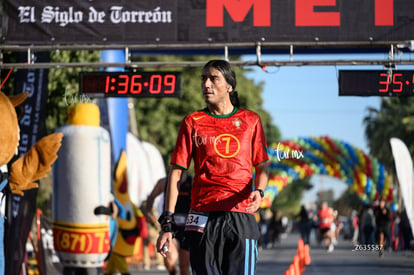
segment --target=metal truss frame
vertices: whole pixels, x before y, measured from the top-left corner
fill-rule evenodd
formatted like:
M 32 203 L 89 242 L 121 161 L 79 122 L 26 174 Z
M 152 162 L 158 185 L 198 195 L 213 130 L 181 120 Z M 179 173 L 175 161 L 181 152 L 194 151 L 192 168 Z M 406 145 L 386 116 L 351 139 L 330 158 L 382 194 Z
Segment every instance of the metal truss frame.
M 63 68 L 106 68 L 111 67 L 142 68 L 151 67 L 155 68 L 166 67 L 201 67 L 205 62 L 191 61 L 167 62 L 135 62 L 131 60 L 133 51 L 142 54 L 157 52 L 158 55 L 167 52 L 172 52 L 178 55 L 191 53 L 193 51 L 203 50 L 208 54 L 209 51 L 222 52 L 226 60 L 234 65 L 241 66 L 256 66 L 267 67 L 274 66 L 278 67 L 283 66 L 309 66 L 352 65 L 382 65 L 388 68 L 398 65 L 414 65 L 414 59 L 404 59 L 394 58 L 395 53 L 405 51 L 414 52 L 414 40 L 409 41 L 371 42 L 317 42 L 312 43 L 306 42 L 302 43 L 298 42 L 292 43 L 269 42 L 239 43 L 183 44 L 168 44 L 158 45 L 154 44 L 142 45 L 88 45 L 0 45 L 0 69 L 9 69 L 14 68 L 18 69 Z M 77 51 L 80 50 L 121 50 L 125 51 L 125 61 L 112 63 L 104 62 L 71 62 L 65 63 L 43 62 L 36 62 L 35 53 L 42 51 Z M 323 55 L 333 50 L 337 53 L 346 52 L 377 52 L 381 49 L 389 49 L 388 58 L 382 59 L 332 59 L 298 60 L 293 59 L 297 52 L 305 52 L 317 55 Z M 229 48 L 241 51 L 248 49 L 256 52 L 256 61 L 231 61 L 229 55 Z M 3 63 L 3 52 L 27 52 L 27 61 L 23 63 Z M 284 52 L 290 56 L 289 60 L 270 60 L 266 61 L 262 60 L 263 50 L 270 51 Z

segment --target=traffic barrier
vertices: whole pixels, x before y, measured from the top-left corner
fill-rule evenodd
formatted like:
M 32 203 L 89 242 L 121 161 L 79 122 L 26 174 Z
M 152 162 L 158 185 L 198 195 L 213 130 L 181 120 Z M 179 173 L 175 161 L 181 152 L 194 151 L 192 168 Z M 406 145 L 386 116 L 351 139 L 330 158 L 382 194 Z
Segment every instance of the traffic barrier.
M 297 251 L 294 257 L 292 262 L 289 267 L 285 272 L 285 275 L 301 275 L 305 270 L 305 266 L 310 265 L 311 261 L 309 245 L 304 243 L 302 238 L 300 238 L 298 242 L 297 249 Z
M 304 261 L 305 265 L 310 265 L 311 263 L 310 251 L 309 246 L 307 243 L 304 247 Z

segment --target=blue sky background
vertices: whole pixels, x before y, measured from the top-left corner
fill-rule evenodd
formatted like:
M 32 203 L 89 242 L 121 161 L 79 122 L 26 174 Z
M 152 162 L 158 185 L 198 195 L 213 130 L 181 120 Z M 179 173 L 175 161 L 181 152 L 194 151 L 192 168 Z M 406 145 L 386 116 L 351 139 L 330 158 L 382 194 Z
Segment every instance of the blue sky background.
M 274 124 L 278 126 L 283 139 L 289 139 L 297 137 L 320 136 L 328 135 L 332 138 L 339 139 L 359 148 L 368 154 L 369 150 L 364 137 L 363 119 L 367 114 L 367 107 L 380 108 L 380 97 L 370 97 L 338 96 L 338 74 L 340 69 L 361 69 L 382 70 L 383 66 L 304 66 L 300 67 L 286 66 L 284 67 L 267 67 L 267 73 L 263 72 L 261 68 L 255 67 L 253 72 L 246 75 L 257 82 L 264 82 L 264 108 L 271 114 Z M 311 179 L 315 187 L 306 193 L 304 201 L 314 200 L 317 191 L 333 188 L 338 197 L 348 185 L 332 178 L 322 179 L 315 177 Z M 364 59 L 372 58 L 387 60 L 388 54 L 373 55 L 315 56 L 294 56 L 294 60 L 325 59 L 329 58 L 340 59 L 347 59 L 351 58 Z M 262 56 L 262 61 L 286 60 L 290 57 L 276 55 L 270 56 Z M 257 56 L 244 56 L 244 60 L 255 61 Z M 398 66 L 397 69 L 414 69 L 414 66 Z M 408 54 L 407 58 L 411 58 L 411 54 Z

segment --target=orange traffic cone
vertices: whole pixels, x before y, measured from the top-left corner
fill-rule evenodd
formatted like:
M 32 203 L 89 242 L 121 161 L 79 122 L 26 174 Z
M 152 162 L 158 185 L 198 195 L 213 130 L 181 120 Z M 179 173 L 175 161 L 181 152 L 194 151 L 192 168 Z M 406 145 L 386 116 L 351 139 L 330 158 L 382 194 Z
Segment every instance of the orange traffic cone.
M 310 255 L 309 246 L 307 243 L 305 246 L 304 244 L 304 261 L 305 265 L 310 265 L 311 263 L 311 259 Z
M 299 256 L 296 254 L 294 257 L 293 261 L 294 269 L 296 275 L 300 275 L 301 274 L 300 261 Z
M 297 250 L 298 252 L 302 251 L 302 250 L 304 246 L 304 242 L 302 238 L 301 237 L 298 241 Z
M 303 273 L 305 268 L 305 256 L 304 247 L 304 243 L 302 239 L 299 239 L 298 245 L 298 249 L 297 254 L 299 257 L 299 265 L 301 273 Z
M 299 275 L 301 274 L 296 274 L 295 272 L 295 268 L 293 263 L 289 266 L 288 273 L 290 275 Z

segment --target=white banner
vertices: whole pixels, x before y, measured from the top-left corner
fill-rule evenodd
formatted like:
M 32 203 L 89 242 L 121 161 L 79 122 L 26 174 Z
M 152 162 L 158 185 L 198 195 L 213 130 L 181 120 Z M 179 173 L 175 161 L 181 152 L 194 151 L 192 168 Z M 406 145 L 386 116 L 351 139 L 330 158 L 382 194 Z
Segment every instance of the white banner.
M 391 138 L 390 140 L 392 152 L 394 159 L 398 179 L 400 186 L 400 190 L 411 228 L 414 228 L 414 177 L 413 162 L 411 156 L 407 147 L 404 142 L 397 138 Z

